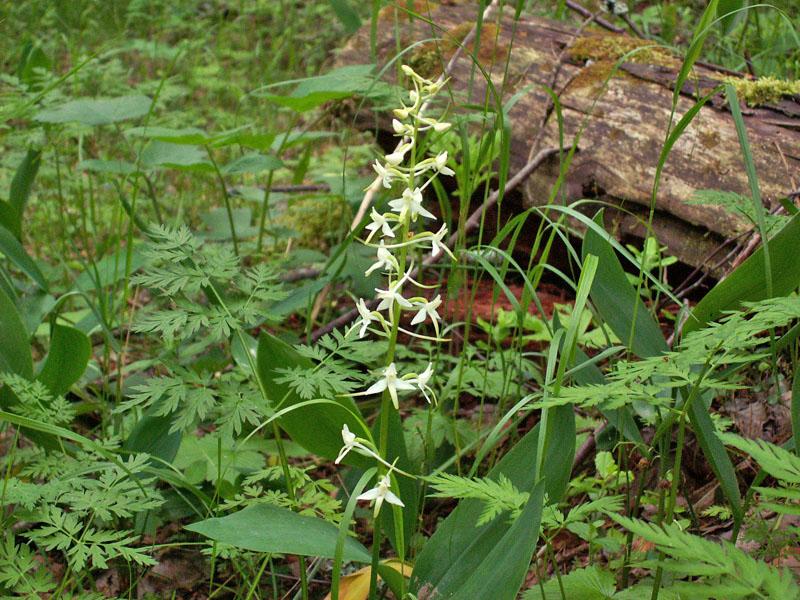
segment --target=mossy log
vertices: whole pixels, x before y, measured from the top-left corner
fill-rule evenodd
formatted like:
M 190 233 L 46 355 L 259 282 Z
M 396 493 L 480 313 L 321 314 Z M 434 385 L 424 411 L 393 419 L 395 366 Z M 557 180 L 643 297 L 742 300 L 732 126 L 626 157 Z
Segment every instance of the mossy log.
M 488 86 L 469 54 L 475 57 L 505 101 L 517 94 L 521 95 L 509 113 L 511 124 L 511 174 L 520 168 L 542 148 L 559 146 L 558 120 L 547 90 L 552 89 L 558 94 L 566 145 L 581 133 L 559 203 L 592 197 L 623 209 L 607 211 L 608 223 L 620 237 L 644 235 L 641 221 L 649 215 L 655 175 L 672 109 L 673 88 L 681 63 L 679 57 L 639 39 L 592 29 L 577 31 L 561 23 L 527 16 L 515 23 L 510 9 L 502 17 L 484 25 L 477 52 L 463 53 L 449 74 L 457 104 L 484 104 Z M 703 107 L 673 147 L 662 174 L 656 199 L 653 226 L 659 241 L 684 263 L 709 269 L 718 276 L 725 268 L 709 258 L 723 240 L 738 236 L 753 226 L 749 221 L 730 207 L 689 202 L 697 190 L 721 190 L 751 196 L 734 123 L 723 94 L 718 94 Z M 757 85 L 714 66 L 696 66 L 680 93 L 673 124 L 695 105 L 697 98 L 727 79 L 734 82 L 743 97 L 759 106 L 741 105 L 765 208 L 773 209 L 800 186 L 800 96 L 790 95 L 795 84 Z M 475 3 L 417 1 L 418 7 L 436 26 L 384 8 L 378 30 L 377 49 L 380 63 L 390 61 L 400 48 L 428 39 L 404 55 L 404 60 L 428 76 L 438 75 L 478 15 Z M 560 169 L 557 156 L 536 171 L 523 188 L 526 206 L 545 204 Z M 370 33 L 368 27 L 356 34 L 336 59 L 339 64 L 365 63 L 370 55 Z M 379 127 L 389 128 L 388 114 L 378 116 Z M 363 120 L 364 127 L 375 127 L 375 117 Z M 623 63 L 618 60 L 632 50 Z

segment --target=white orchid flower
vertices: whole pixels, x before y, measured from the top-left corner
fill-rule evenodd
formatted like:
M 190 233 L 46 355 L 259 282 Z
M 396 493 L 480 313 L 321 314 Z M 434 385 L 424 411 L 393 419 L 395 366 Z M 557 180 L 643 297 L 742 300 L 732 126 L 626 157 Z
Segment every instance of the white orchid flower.
M 442 175 L 451 176 L 455 174 L 453 170 L 446 166 L 448 158 L 448 151 L 443 151 L 435 157 L 434 161 L 434 165 L 437 172 Z
M 411 382 L 401 378 L 398 378 L 395 363 L 391 362 L 383 371 L 383 377 L 360 395 L 371 395 L 381 393 L 385 390 L 388 390 L 390 396 L 395 409 L 399 409 L 398 391 L 409 391 L 415 389 Z
M 433 396 L 433 392 L 428 384 L 434 373 L 432 363 L 429 362 L 427 368 L 421 373 L 414 378 L 410 380 L 411 383 L 416 385 L 429 404 L 431 403 L 431 399 L 428 395 L 429 391 Z
M 410 323 L 416 325 L 421 323 L 430 318 L 434 326 L 438 338 L 439 334 L 438 322 L 442 319 L 436 310 L 441 306 L 442 302 L 441 295 L 437 295 L 432 301 L 425 301 L 414 305 L 414 308 L 419 310 Z
M 339 464 L 351 450 L 368 457 L 372 457 L 389 468 L 394 469 L 393 465 L 382 459 L 376 451 L 366 445 L 364 442 L 371 443 L 362 438 L 358 438 L 355 434 L 350 431 L 348 426 L 344 423 L 341 433 L 343 441 L 343 445 L 334 463 Z
M 444 225 L 435 233 L 430 233 L 429 241 L 431 246 L 431 254 L 434 258 L 442 251 L 449 255 L 453 260 L 457 260 L 455 256 L 449 248 L 443 241 L 448 232 L 446 225 Z
M 366 239 L 367 244 L 375 234 L 380 230 L 382 234 L 387 237 L 393 238 L 395 235 L 390 223 L 383 214 L 379 213 L 373 207 L 371 214 L 372 221 L 364 228 L 371 232 Z
M 365 276 L 369 276 L 373 272 L 379 269 L 392 272 L 398 272 L 400 269 L 398 261 L 385 245 L 382 239 L 377 249 L 377 261 L 368 268 L 365 272 Z
M 392 182 L 396 177 L 396 173 L 392 171 L 390 167 L 382 165 L 377 159 L 372 166 L 381 179 L 383 187 L 388 189 L 391 188 Z
M 406 188 L 403 192 L 401 198 L 390 201 L 389 206 L 394 210 L 400 214 L 401 221 L 408 213 L 412 221 L 416 221 L 418 215 L 435 220 L 436 218 L 434 215 L 422 207 L 422 190 L 418 187 L 413 190 Z
M 349 430 L 347 424 L 344 424 L 341 434 L 344 444 L 337 457 L 334 462 L 338 465 L 350 451 L 360 445 L 357 441 L 357 436 Z
M 353 327 L 360 327 L 359 334 L 360 339 L 364 337 L 369 326 L 374 322 L 378 321 L 373 312 L 369 310 L 364 299 L 359 299 L 356 304 L 356 305 L 360 318 Z
M 403 308 L 411 308 L 412 304 L 400 293 L 403 285 L 409 278 L 408 272 L 407 274 L 393 283 L 390 283 L 386 290 L 375 288 L 376 294 L 380 302 L 377 308 L 378 311 L 385 310 L 392 311 L 395 302 Z
M 380 478 L 376 487 L 369 490 L 358 496 L 356 500 L 363 501 L 374 501 L 374 516 L 377 517 L 384 501 L 390 504 L 393 504 L 400 507 L 404 507 L 404 503 L 390 490 L 391 480 L 389 475 L 385 475 Z

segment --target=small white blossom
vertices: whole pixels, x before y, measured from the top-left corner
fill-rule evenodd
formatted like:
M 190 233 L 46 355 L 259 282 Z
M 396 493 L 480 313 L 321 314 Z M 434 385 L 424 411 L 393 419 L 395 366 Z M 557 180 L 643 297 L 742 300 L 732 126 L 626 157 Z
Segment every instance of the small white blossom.
M 432 403 L 428 393 L 434 394 L 428 384 L 434 373 L 432 363 L 429 363 L 426 369 L 416 377 L 411 380 L 411 384 L 416 384 L 418 388 L 422 393 L 428 403 Z
M 353 327 L 360 327 L 359 338 L 363 338 L 367 330 L 371 323 L 378 320 L 368 308 L 364 299 L 359 299 L 356 305 L 360 318 Z
M 420 309 L 411 321 L 411 325 L 418 325 L 428 319 L 433 323 L 433 327 L 436 331 L 436 336 L 439 337 L 439 322 L 442 318 L 436 310 L 438 308 L 442 305 L 442 297 L 438 293 L 435 298 L 429 302 L 421 302 L 414 305 L 414 308 Z
M 435 168 L 441 175 L 451 176 L 455 174 L 453 170 L 446 166 L 448 155 L 447 151 L 443 151 L 443 152 L 437 155 L 434 162 Z
M 433 123 L 433 127 L 436 132 L 443 132 L 449 130 L 451 126 L 451 123 L 447 122 L 438 122 L 434 124 Z
M 413 390 L 414 386 L 410 382 L 398 377 L 396 367 L 394 363 L 390 363 L 383 371 L 383 377 L 375 383 L 362 394 L 369 395 L 381 393 L 385 390 L 388 390 L 390 396 L 395 409 L 399 409 L 398 395 L 398 391 L 404 391 Z
M 405 308 L 411 308 L 412 304 L 407 299 L 402 296 L 401 291 L 402 286 L 408 278 L 408 274 L 394 283 L 390 283 L 386 290 L 375 288 L 377 298 L 381 300 L 377 308 L 378 311 L 385 310 L 393 311 L 394 302 Z
M 382 239 L 377 250 L 377 261 L 368 268 L 365 272 L 365 276 L 369 276 L 373 272 L 378 269 L 395 272 L 399 271 L 399 265 L 397 260 L 391 252 L 386 247 Z
M 364 228 L 371 232 L 366 239 L 368 243 L 378 230 L 380 230 L 384 236 L 393 238 L 395 235 L 390 223 L 383 214 L 379 213 L 373 207 L 371 214 L 372 222 Z
M 455 256 L 445 243 L 442 241 L 448 232 L 446 225 L 444 225 L 435 233 L 431 233 L 428 240 L 431 245 L 431 254 L 434 258 L 442 251 L 449 255 L 455 261 Z
M 381 179 L 383 187 L 389 189 L 395 176 L 395 175 L 390 168 L 383 165 L 377 160 L 372 166 Z
M 358 438 L 355 434 L 351 432 L 346 424 L 344 424 L 341 432 L 343 445 L 334 463 L 339 464 L 351 450 L 355 450 L 357 453 L 374 458 L 391 469 L 393 466 L 385 461 L 372 449 L 367 446 L 364 442 L 368 442 L 362 438 Z
M 384 501 L 400 507 L 404 507 L 403 501 L 390 490 L 391 480 L 389 475 L 385 475 L 380 478 L 376 487 L 369 490 L 358 496 L 356 500 L 363 501 L 374 501 L 374 514 L 376 518 Z
M 405 218 L 406 214 L 409 214 L 412 221 L 415 221 L 418 215 L 428 218 L 437 219 L 434 215 L 422 207 L 422 194 L 421 189 L 417 187 L 413 191 L 407 188 L 403 192 L 402 197 L 394 200 L 390 201 L 389 206 L 400 214 L 401 219 Z
M 344 444 L 337 457 L 335 460 L 335 464 L 339 464 L 350 451 L 358 445 L 357 438 L 355 434 L 351 432 L 345 423 L 341 433 Z
M 439 335 L 438 322 L 441 318 L 437 310 L 442 303 L 441 295 L 437 295 L 433 300 L 416 304 L 414 308 L 419 310 L 411 322 L 412 325 L 416 325 L 422 323 L 428 318 L 430 318 L 436 331 L 437 336 Z

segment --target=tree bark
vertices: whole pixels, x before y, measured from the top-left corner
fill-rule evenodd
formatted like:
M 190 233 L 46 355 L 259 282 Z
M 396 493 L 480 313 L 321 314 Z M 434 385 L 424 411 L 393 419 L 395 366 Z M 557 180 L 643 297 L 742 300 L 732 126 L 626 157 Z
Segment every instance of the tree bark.
M 654 204 L 653 186 L 672 111 L 673 88 L 682 61 L 665 50 L 647 46 L 649 42 L 588 27 L 580 31 L 554 21 L 526 16 L 515 22 L 508 6 L 495 20 L 482 26 L 479 43 L 461 55 L 449 77 L 456 112 L 466 104 L 495 107 L 515 102 L 507 112 L 511 127 L 510 174 L 514 173 L 541 149 L 559 145 L 559 112 L 562 120 L 565 151 L 577 137 L 577 149 L 556 203 L 569 203 L 588 197 L 608 204 L 607 225 L 620 237 L 643 237 L 652 207 L 652 229 L 661 243 L 683 262 L 705 269 L 718 276 L 726 267 L 708 259 L 722 241 L 744 234 L 753 224 L 734 208 L 690 202 L 698 190 L 722 190 L 752 198 L 735 127 L 723 94 L 713 96 L 674 144 L 664 167 Z M 400 50 L 422 41 L 400 59 L 428 76 L 437 76 L 479 14 L 477 4 L 457 2 L 434 3 L 418 0 L 414 7 L 435 26 L 389 7 L 381 12 L 377 43 L 379 65 L 391 61 Z M 784 96 L 756 107 L 741 105 L 765 209 L 778 210 L 780 199 L 790 197 L 800 184 L 800 96 Z M 672 121 L 673 126 L 695 103 L 732 73 L 712 66 L 695 66 L 679 95 Z M 526 206 L 546 205 L 559 171 L 559 157 L 554 157 L 532 175 L 523 188 Z M 368 27 L 356 34 L 338 57 L 339 64 L 367 63 L 370 55 L 370 35 Z M 389 130 L 389 114 L 377 114 L 378 127 Z M 375 127 L 375 115 L 359 120 L 366 127 Z M 560 108 L 555 111 L 549 89 L 557 95 Z M 493 85 L 488 87 L 482 71 L 488 74 Z M 598 205 L 587 205 L 584 210 L 594 212 Z

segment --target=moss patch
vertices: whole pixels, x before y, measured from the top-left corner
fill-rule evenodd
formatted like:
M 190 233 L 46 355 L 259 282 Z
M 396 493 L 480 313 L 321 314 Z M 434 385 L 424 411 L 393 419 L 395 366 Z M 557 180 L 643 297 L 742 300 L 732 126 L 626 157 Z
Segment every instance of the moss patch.
M 783 80 L 772 77 L 763 77 L 753 80 L 732 77 L 728 77 L 723 80 L 735 88 L 738 98 L 743 101 L 749 106 L 758 106 L 779 101 L 782 96 L 800 95 L 800 80 L 791 81 Z
M 660 65 L 672 67 L 677 66 L 677 60 L 672 53 L 661 47 L 653 46 L 652 42 L 624 35 L 586 35 L 576 39 L 567 50 L 568 56 L 574 60 L 579 61 L 593 60 L 614 63 L 627 54 L 641 48 L 626 59 L 629 62 Z

